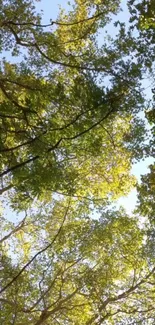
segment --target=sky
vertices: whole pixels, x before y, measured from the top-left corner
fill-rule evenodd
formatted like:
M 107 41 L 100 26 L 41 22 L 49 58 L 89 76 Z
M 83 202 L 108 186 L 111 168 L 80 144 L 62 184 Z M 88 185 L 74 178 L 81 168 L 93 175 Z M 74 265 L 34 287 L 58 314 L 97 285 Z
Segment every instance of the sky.
M 59 11 L 59 7 L 61 4 L 61 7 L 67 9 L 69 8 L 68 3 L 68 1 L 62 0 L 57 0 L 53 1 L 47 0 L 41 0 L 40 2 L 36 2 L 36 8 L 38 12 L 42 12 L 40 11 L 43 10 L 43 14 L 42 23 L 47 25 L 50 21 L 50 19 L 56 20 Z M 131 214 L 135 207 L 137 198 L 136 190 L 134 188 L 127 197 L 123 197 L 119 199 L 116 205 L 116 207 L 123 206 L 129 214 Z M 133 174 L 137 177 L 138 181 L 140 181 L 140 176 L 146 174 L 148 171 L 148 167 L 152 162 L 153 164 L 153 160 L 152 158 L 148 158 L 144 161 L 142 161 L 137 163 L 133 165 L 131 172 Z M 128 13 L 125 0 L 122 0 L 122 7 L 123 11 L 119 13 L 119 19 L 126 22 L 128 21 L 129 14 Z M 23 213 L 18 216 L 7 207 L 6 206 L 5 212 L 5 216 L 10 220 L 14 221 L 23 217 Z M 145 78 L 144 84 L 146 96 L 149 98 L 151 94 L 150 89 L 150 83 L 151 82 L 146 79 Z M 115 30 L 112 23 L 107 27 L 109 33 L 114 34 Z M 103 35 L 104 35 L 102 30 L 101 29 L 98 39 L 99 43 L 102 43 Z M 7 54 L 7 58 L 10 59 L 9 54 Z M 117 15 L 117 19 L 118 21 L 118 17 Z M 72 2 L 71 0 L 70 3 Z

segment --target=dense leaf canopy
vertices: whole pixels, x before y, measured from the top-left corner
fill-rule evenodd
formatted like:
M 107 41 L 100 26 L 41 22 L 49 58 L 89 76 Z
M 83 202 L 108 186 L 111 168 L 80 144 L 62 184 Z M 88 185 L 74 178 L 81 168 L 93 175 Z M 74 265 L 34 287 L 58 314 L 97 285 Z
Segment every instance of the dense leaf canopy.
M 140 185 L 131 172 L 132 164 L 154 154 L 154 119 L 153 96 L 147 100 L 144 78 L 152 84 L 152 95 L 154 90 L 154 1 L 126 1 L 130 22 L 122 22 L 120 18 L 121 1 L 77 0 L 68 4 L 68 10 L 60 9 L 58 16 L 44 23 L 44 15 L 38 12 L 35 1 L 27 0 L 0 0 L 0 25 L 1 29 L 0 42 L 1 61 L 0 70 L 0 191 L 2 207 L 0 219 L 1 223 L 0 294 L 0 323 L 6 325 L 10 324 L 19 325 L 47 325 L 136 324 L 154 324 L 155 314 L 154 301 L 155 267 L 154 244 L 154 209 L 155 169 L 153 164 L 150 168 L 150 173 L 144 176 Z M 135 214 L 130 216 L 121 208 L 117 210 L 113 207 L 117 199 L 128 194 L 137 185 L 139 201 Z M 15 221 L 13 215 L 20 211 L 19 220 Z M 12 214 L 12 218 L 6 217 L 6 213 Z

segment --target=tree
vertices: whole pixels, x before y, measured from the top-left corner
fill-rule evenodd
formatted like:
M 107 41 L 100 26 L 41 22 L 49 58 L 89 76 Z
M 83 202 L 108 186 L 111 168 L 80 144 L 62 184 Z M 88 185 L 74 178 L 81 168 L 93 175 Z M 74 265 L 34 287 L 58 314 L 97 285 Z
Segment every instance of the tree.
M 145 117 L 148 124 L 149 134 L 148 139 L 146 136 L 145 141 L 147 140 L 148 144 L 144 150 L 146 157 L 154 157 L 154 148 L 155 122 L 154 99 L 155 99 L 154 92 L 154 85 L 155 77 L 154 62 L 155 58 L 154 45 L 154 1 L 134 1 L 130 0 L 132 1 L 128 1 L 128 7 L 130 14 L 130 24 L 129 29 L 126 33 L 125 25 L 118 23 L 120 27 L 119 35 L 123 38 L 123 45 L 128 50 L 128 42 L 134 51 L 133 52 L 132 56 L 134 60 L 137 60 L 137 63 L 141 65 L 141 69 L 143 70 L 143 75 L 148 81 L 148 87 L 145 89 L 149 88 L 151 89 L 149 98 L 147 98 L 147 103 L 146 108 L 144 111 Z M 154 185 L 155 187 L 154 177 L 155 163 L 149 166 L 150 170 L 148 174 L 141 177 L 141 184 L 137 185 L 138 197 L 138 204 L 137 211 L 139 215 L 148 218 L 150 223 L 154 222 Z M 137 43 L 136 45 L 135 39 L 137 39 Z
M 139 228 L 136 219 L 128 218 L 124 211 L 103 212 L 99 221 L 87 217 L 88 211 L 84 206 L 75 201 L 58 199 L 53 206 L 49 205 L 37 214 L 29 216 L 25 225 L 22 230 L 22 236 L 15 234 L 11 240 L 15 242 L 16 265 L 11 265 L 12 271 L 7 271 L 8 265 L 4 258 L 2 265 L 1 304 L 3 312 L 1 316 L 1 323 L 4 319 L 4 324 L 14 321 L 14 324 L 56 324 L 93 324 L 106 322 L 108 324 L 119 324 L 124 321 L 132 323 L 132 320 L 145 324 L 145 320 L 154 317 L 154 308 L 152 304 L 154 297 L 153 289 L 154 283 L 154 261 L 147 258 L 144 240 L 145 232 Z M 19 253 L 18 247 L 23 245 L 24 236 L 34 240 L 26 260 L 24 251 Z M 3 276 L 3 272 L 9 273 L 6 280 Z M 26 234 L 29 227 L 29 235 Z M 146 299 L 149 294 L 149 300 Z
M 152 224 L 154 225 L 154 220 L 155 220 L 154 216 L 155 206 L 154 201 L 155 203 L 155 163 L 152 163 L 149 167 L 149 172 L 145 175 L 141 177 L 141 184 L 137 187 L 138 193 L 138 212 L 145 217 L 147 217 L 151 223 Z M 155 122 L 154 107 L 146 112 L 146 116 L 151 128 L 150 132 L 149 151 L 149 155 L 154 158 L 154 154 L 155 134 Z M 153 98 L 154 100 L 154 95 Z
M 106 198 L 119 196 L 126 193 L 133 182 L 129 175 L 130 166 L 133 159 L 142 154 L 140 134 L 143 138 L 144 132 L 143 123 L 137 120 L 135 114 L 143 107 L 144 103 L 140 88 L 139 80 L 141 74 L 140 67 L 136 67 L 129 59 L 126 63 L 126 51 L 119 52 L 119 45 L 111 39 L 111 45 L 103 44 L 102 48 L 97 48 L 96 35 L 98 28 L 108 22 L 111 14 L 117 12 L 120 4 L 107 1 L 108 5 L 99 2 L 96 6 L 93 1 L 88 4 L 82 1 L 76 1 L 72 11 L 68 13 L 61 13 L 57 21 L 51 21 L 46 32 L 46 26 L 41 25 L 41 17 L 34 12 L 33 3 L 25 1 L 22 5 L 20 1 L 8 3 L 4 1 L 2 8 L 2 28 L 3 32 L 1 41 L 3 50 L 9 50 L 10 43 L 13 50 L 12 54 L 20 57 L 22 62 L 13 64 L 3 60 L 1 71 L 1 167 L 2 193 L 11 189 L 10 194 L 14 207 L 21 205 L 22 200 L 25 206 L 48 190 L 52 192 L 59 192 L 70 195 Z M 134 137 L 136 144 L 133 151 L 131 149 Z M 18 56 L 22 50 L 24 58 Z M 107 77 L 109 81 L 109 87 L 107 87 Z
M 1 187 L 0 192 L 15 211 L 26 212 L 19 223 L 8 222 L 2 212 L 1 221 L 2 227 L 0 243 L 1 247 L 0 272 L 1 279 L 0 292 L 1 323 L 5 325 L 40 325 L 72 324 L 76 325 L 115 324 L 153 324 L 155 316 L 154 311 L 154 286 L 155 262 L 151 239 L 154 235 L 153 228 L 149 223 L 141 227 L 137 216 L 128 216 L 124 210 L 116 211 L 111 206 L 117 198 L 128 193 L 137 180 L 130 173 L 133 161 L 144 158 L 149 149 L 145 142 L 147 136 L 144 122 L 138 114 L 146 111 L 147 105 L 142 85 L 143 76 L 147 72 L 152 73 L 154 53 L 152 47 L 153 33 L 151 29 L 145 31 L 139 27 L 141 11 L 136 21 L 133 14 L 134 2 L 128 2 L 132 20 L 128 31 L 123 23 L 115 22 L 116 36 L 107 35 L 99 47 L 98 42 L 98 34 L 101 29 L 105 31 L 114 14 L 118 13 L 121 7 L 120 1 L 93 1 L 75 0 L 68 12 L 61 10 L 57 19 L 43 25 L 41 15 L 36 13 L 34 1 L 4 0 L 1 4 L 0 19 L 2 32 L 1 41 L 1 50 L 5 57 L 2 61 L 0 71 L 0 167 Z M 134 35 L 134 29 L 138 30 L 139 40 Z M 6 50 L 12 56 L 9 61 L 6 55 Z M 144 54 L 148 44 L 148 53 Z M 147 35 L 151 35 L 148 42 Z
M 137 3 L 135 2 L 137 1 L 130 1 L 131 4 L 136 3 L 135 5 L 135 9 L 137 10 L 140 15 L 138 19 L 138 25 L 140 28 L 141 29 L 154 29 L 155 25 L 155 9 L 155 4 L 154 0 L 146 0 L 148 1 L 143 0 L 145 1 L 141 1 Z M 134 17 L 135 19 L 135 16 Z

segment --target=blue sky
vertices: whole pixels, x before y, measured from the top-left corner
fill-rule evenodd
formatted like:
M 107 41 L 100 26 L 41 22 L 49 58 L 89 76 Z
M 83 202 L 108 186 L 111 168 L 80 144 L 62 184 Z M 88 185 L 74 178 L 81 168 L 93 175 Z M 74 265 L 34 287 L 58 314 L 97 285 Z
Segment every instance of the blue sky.
M 67 1 L 63 0 L 50 1 L 48 0 L 41 0 L 40 2 L 36 2 L 36 7 L 38 12 L 44 11 L 43 18 L 42 22 L 47 25 L 51 19 L 55 20 L 58 14 L 59 10 L 59 5 L 66 9 L 69 8 L 67 4 Z M 125 207 L 128 213 L 131 213 L 135 206 L 137 198 L 136 191 L 134 188 L 129 195 L 118 200 L 118 205 L 117 203 L 118 208 L 121 205 Z M 132 171 L 131 171 L 138 179 L 140 182 L 140 176 L 148 172 L 148 167 L 152 162 L 153 164 L 153 159 L 149 158 L 144 161 L 139 162 L 132 167 Z M 127 22 L 129 16 L 126 5 L 126 1 L 122 0 L 122 7 L 123 11 L 119 13 L 119 19 L 120 19 Z M 9 208 L 6 208 L 5 213 L 9 220 L 16 220 L 17 216 L 16 214 L 12 212 Z M 148 98 L 149 98 L 151 94 L 150 89 L 150 81 L 146 79 L 145 78 L 144 83 L 145 91 Z M 107 28 L 109 33 L 114 34 L 115 30 L 112 23 Z M 102 43 L 103 34 L 101 29 L 99 37 L 99 42 L 101 41 Z M 7 58 L 10 59 L 10 56 L 8 52 Z M 1 56 L 4 56 L 3 52 Z M 118 17 L 117 15 L 117 19 L 118 21 Z

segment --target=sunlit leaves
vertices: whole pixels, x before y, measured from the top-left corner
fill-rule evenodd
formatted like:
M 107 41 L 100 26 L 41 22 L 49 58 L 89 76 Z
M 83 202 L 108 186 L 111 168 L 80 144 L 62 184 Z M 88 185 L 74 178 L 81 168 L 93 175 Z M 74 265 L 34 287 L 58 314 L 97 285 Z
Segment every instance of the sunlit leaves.
M 1 216 L 2 228 L 0 270 L 1 281 L 0 294 L 0 323 L 19 325 L 54 325 L 137 324 L 146 324 L 146 321 L 154 319 L 154 257 L 152 240 L 154 236 L 154 229 L 149 222 L 140 224 L 142 215 L 153 221 L 154 177 L 154 166 L 151 167 L 151 173 L 144 177 L 139 189 L 139 209 L 141 216 L 128 217 L 123 210 L 117 211 L 108 209 L 119 197 L 128 194 L 137 181 L 130 172 L 133 161 L 141 159 L 149 150 L 145 143 L 147 136 L 144 123 L 139 114 L 146 109 L 145 97 L 141 85 L 144 74 L 148 71 L 152 73 L 153 46 L 153 33 L 149 29 L 145 31 L 139 24 L 142 18 L 141 11 L 144 6 L 139 6 L 133 1 L 129 1 L 131 20 L 128 32 L 125 23 L 116 22 L 114 27 L 117 31 L 116 35 L 103 37 L 102 44 L 98 44 L 98 32 L 106 32 L 102 28 L 107 27 L 111 17 L 119 11 L 120 1 L 89 1 L 77 0 L 69 5 L 69 11 L 60 10 L 58 17 L 42 26 L 42 17 L 35 12 L 34 2 L 26 1 L 1 1 L 1 51 L 7 51 L 17 58 L 2 59 L 0 74 L 0 169 L 1 185 L 0 192 L 11 205 L 14 210 L 24 211 L 25 215 L 21 221 L 14 223 Z M 151 107 L 147 114 L 149 121 L 153 123 L 154 115 Z M 140 37 L 133 35 L 136 28 Z M 138 11 L 138 19 L 134 16 Z
M 34 325 L 34 320 L 40 324 L 44 322 L 50 322 L 53 317 L 59 320 L 60 324 L 64 324 L 64 322 L 84 324 L 93 324 L 95 320 L 106 317 L 109 323 L 117 320 L 117 316 L 112 316 L 117 310 L 120 313 L 124 311 L 132 313 L 134 297 L 138 300 L 141 307 L 145 303 L 141 299 L 141 285 L 146 275 L 150 279 L 149 270 L 146 259 L 144 259 L 145 249 L 143 242 L 143 231 L 139 229 L 136 221 L 124 215 L 120 212 L 104 212 L 99 220 L 93 220 L 89 218 L 85 218 L 85 213 L 88 214 L 90 210 L 84 210 L 77 201 L 66 200 L 66 202 L 61 200 L 56 200 L 54 206 L 47 205 L 46 212 L 42 210 L 41 214 L 32 215 L 28 222 L 32 225 L 31 233 L 33 234 L 33 226 L 37 227 L 35 231 L 36 239 L 41 247 L 36 249 L 36 243 L 32 244 L 31 251 L 32 260 L 29 256 L 27 267 L 26 263 L 22 271 L 21 257 L 19 258 L 17 252 L 17 260 L 20 267 L 15 270 L 16 277 L 9 286 L 9 277 L 6 282 L 7 288 L 3 283 L 3 289 L 5 293 L 5 298 L 10 302 L 3 301 L 4 309 L 9 308 L 8 313 L 11 320 L 15 312 L 10 308 L 16 298 L 16 316 L 19 323 L 25 320 L 31 319 Z M 146 290 L 150 290 L 146 281 L 145 281 Z M 26 290 L 31 293 L 31 295 L 26 295 Z M 37 251 L 39 255 L 35 255 Z M 14 293 L 18 291 L 17 295 Z

